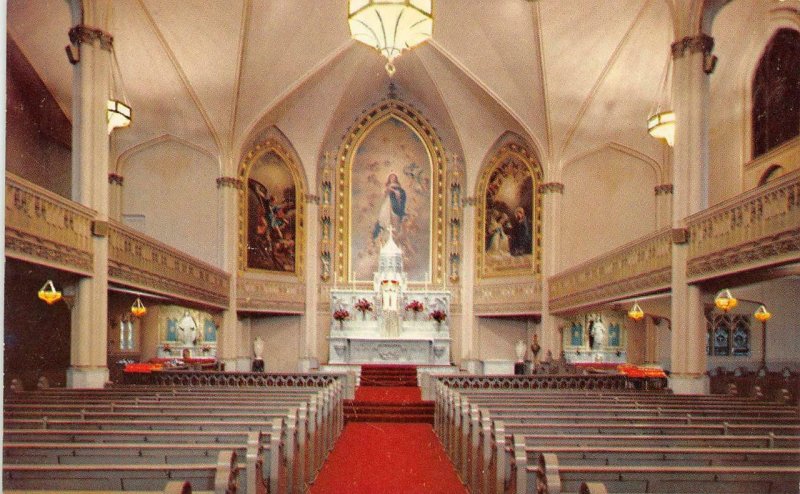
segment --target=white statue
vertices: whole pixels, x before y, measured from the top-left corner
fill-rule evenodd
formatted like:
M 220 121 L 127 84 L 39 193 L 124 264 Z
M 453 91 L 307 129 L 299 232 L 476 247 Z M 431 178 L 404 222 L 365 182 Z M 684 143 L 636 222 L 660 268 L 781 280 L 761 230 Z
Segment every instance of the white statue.
M 258 335 L 253 342 L 253 349 L 256 360 L 263 360 L 264 347 L 264 343 L 263 339 Z
M 604 346 L 606 335 L 606 329 L 600 318 L 592 323 L 590 330 L 593 339 L 593 343 L 592 349 L 596 349 L 601 350 Z
M 179 337 L 184 346 L 195 346 L 195 342 L 197 338 L 198 334 L 196 322 L 194 320 L 187 311 L 179 322 L 177 326 Z
M 527 350 L 525 342 L 523 340 L 519 340 L 516 344 L 515 349 L 517 360 L 519 362 L 523 362 Z

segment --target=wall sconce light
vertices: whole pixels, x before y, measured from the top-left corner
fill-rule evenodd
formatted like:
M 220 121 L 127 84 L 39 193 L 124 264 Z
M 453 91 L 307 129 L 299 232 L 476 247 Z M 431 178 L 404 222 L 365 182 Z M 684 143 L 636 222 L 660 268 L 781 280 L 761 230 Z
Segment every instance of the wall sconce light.
M 147 310 L 138 296 L 137 298 L 131 307 L 131 313 L 136 317 L 141 317 L 146 314 Z
M 58 301 L 62 299 L 62 292 L 56 290 L 52 281 L 53 280 L 48 280 L 38 292 L 38 298 L 44 301 L 49 305 L 51 305 Z
M 731 293 L 729 289 L 725 289 L 718 292 L 714 300 L 715 306 L 724 312 L 728 312 L 737 306 L 738 301 Z

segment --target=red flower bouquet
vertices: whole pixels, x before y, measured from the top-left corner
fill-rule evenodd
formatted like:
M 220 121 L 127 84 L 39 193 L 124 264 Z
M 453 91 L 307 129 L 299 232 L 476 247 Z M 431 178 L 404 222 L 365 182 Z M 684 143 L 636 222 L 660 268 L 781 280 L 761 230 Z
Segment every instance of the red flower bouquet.
M 371 302 L 366 299 L 362 298 L 357 301 L 354 305 L 355 309 L 360 311 L 362 314 L 368 311 L 372 311 L 373 310 L 373 306 Z
M 437 310 L 432 311 L 430 314 L 430 318 L 434 320 L 438 323 L 439 323 L 443 322 L 446 318 L 447 317 L 445 312 L 437 309 Z
M 337 309 L 333 314 L 333 318 L 338 321 L 341 322 L 349 317 L 350 315 L 348 311 L 344 309 Z
M 405 311 L 421 312 L 425 309 L 423 305 L 420 301 L 416 300 L 412 300 L 412 301 L 408 303 L 405 307 Z

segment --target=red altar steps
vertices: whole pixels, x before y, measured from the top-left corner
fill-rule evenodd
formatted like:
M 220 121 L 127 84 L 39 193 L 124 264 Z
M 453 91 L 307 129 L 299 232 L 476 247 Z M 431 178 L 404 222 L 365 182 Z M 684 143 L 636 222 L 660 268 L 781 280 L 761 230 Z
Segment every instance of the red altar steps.
M 364 365 L 361 370 L 360 386 L 356 388 L 355 400 L 345 400 L 344 406 L 345 422 L 375 422 L 418 423 L 433 424 L 434 414 L 434 403 L 430 401 L 421 401 L 421 389 L 417 386 L 416 367 L 408 365 L 381 366 L 377 365 Z
M 360 386 L 407 386 L 414 387 L 418 386 L 416 366 L 410 365 L 364 365 L 361 367 Z

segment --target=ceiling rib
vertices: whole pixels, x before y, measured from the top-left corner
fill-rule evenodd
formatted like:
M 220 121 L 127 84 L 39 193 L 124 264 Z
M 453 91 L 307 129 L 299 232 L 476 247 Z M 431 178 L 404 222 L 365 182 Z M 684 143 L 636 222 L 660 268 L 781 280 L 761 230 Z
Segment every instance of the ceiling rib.
M 136 0 L 143 12 L 155 35 L 173 66 L 181 81 L 184 88 L 187 92 L 201 115 L 205 124 L 215 143 L 218 153 L 222 150 L 221 140 L 211 121 L 210 117 L 201 102 L 199 97 L 194 90 L 186 74 L 179 63 L 175 54 L 172 50 L 145 4 L 143 0 Z
M 239 102 L 241 91 L 241 76 L 243 69 L 244 59 L 244 55 L 247 48 L 247 36 L 252 8 L 252 4 L 251 0 L 245 0 L 242 13 L 242 21 L 240 27 L 240 32 L 238 52 L 238 57 L 234 82 L 235 86 L 233 92 L 231 107 L 231 114 L 230 125 L 227 137 L 225 153 L 230 155 L 233 151 L 233 144 L 236 125 L 238 116 Z
M 537 47 L 538 53 L 538 58 L 537 56 L 540 83 L 543 89 L 543 105 L 547 136 L 547 146 L 546 157 L 542 157 L 546 164 L 548 171 L 556 170 L 555 161 L 553 154 L 554 148 L 552 122 L 550 115 L 548 87 L 544 71 L 546 65 L 544 60 L 545 54 L 544 48 L 540 6 L 538 2 L 532 2 L 533 20 L 536 32 Z M 547 180 L 551 181 L 555 180 L 551 173 L 547 173 Z
M 649 4 L 648 2 L 643 2 L 642 6 L 632 22 L 620 40 L 604 68 L 581 106 L 574 122 L 567 134 L 559 153 L 559 157 L 563 157 L 573 138 L 586 112 L 594 100 L 596 95 L 622 51 L 622 49 L 630 38 L 631 34 L 646 10 Z

